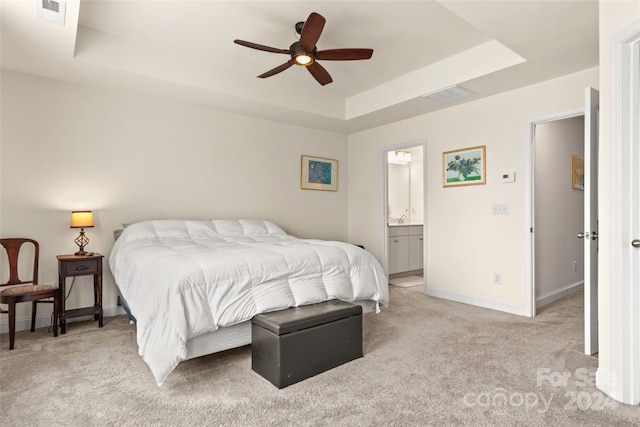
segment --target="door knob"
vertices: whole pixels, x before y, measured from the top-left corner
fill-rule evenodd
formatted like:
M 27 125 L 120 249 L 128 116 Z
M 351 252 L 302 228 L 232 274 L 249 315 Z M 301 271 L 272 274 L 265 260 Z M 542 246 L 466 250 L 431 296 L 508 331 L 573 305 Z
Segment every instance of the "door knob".
M 591 233 L 591 238 L 592 240 L 596 240 L 598 237 L 598 233 L 594 231 L 594 232 Z
M 581 232 L 577 234 L 577 238 L 581 239 L 586 238 L 588 239 L 589 237 L 589 232 Z
M 633 241 L 632 239 L 631 245 L 636 248 L 640 248 L 640 239 L 634 239 Z

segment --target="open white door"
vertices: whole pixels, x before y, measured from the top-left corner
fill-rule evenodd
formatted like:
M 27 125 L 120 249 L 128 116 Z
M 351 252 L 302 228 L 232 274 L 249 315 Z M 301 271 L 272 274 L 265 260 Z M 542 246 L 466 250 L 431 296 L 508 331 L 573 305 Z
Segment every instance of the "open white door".
M 577 238 L 584 238 L 584 317 L 585 339 L 585 354 L 592 355 L 598 352 L 598 220 L 598 126 L 599 92 L 591 87 L 585 89 L 585 121 L 584 168 L 584 220 L 585 232 L 579 234 Z
M 599 302 L 608 304 L 602 307 L 601 319 L 604 324 L 599 337 L 604 340 L 596 378 L 596 386 L 618 401 L 631 405 L 640 405 L 640 18 L 611 38 L 611 67 L 610 128 L 609 141 L 610 163 L 609 204 L 602 207 L 608 210 L 609 218 L 606 229 L 610 266 L 607 276 L 607 295 Z

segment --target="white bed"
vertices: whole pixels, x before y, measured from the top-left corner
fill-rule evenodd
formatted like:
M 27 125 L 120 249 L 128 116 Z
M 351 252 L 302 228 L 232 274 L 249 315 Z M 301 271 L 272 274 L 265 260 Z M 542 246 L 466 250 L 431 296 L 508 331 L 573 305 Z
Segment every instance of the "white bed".
M 118 238 L 110 256 L 109 265 L 122 296 L 136 321 L 139 352 L 149 366 L 158 384 L 162 383 L 180 361 L 250 343 L 250 319 L 256 314 L 334 299 L 358 303 L 366 312 L 388 304 L 388 287 L 386 274 L 375 258 L 365 250 L 348 243 L 297 238 L 287 234 L 278 226 L 268 221 L 246 220 L 215 220 L 209 221 L 159 220 L 141 222 L 128 226 Z

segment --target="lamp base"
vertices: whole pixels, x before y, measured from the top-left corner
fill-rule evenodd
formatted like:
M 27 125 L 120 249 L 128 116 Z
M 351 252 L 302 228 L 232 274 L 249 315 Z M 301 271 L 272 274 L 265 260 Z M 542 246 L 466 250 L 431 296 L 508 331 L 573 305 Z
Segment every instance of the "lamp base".
M 89 239 L 85 236 L 84 228 L 81 228 L 79 236 L 73 241 L 78 245 L 79 249 L 75 254 L 77 256 L 84 256 L 88 254 L 85 250 L 84 252 L 84 247 L 89 243 Z

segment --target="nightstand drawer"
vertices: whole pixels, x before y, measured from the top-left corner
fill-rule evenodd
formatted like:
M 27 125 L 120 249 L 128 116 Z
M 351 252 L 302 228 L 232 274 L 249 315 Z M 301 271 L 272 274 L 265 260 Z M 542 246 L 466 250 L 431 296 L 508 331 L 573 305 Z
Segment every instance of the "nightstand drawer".
M 64 264 L 64 272 L 65 276 L 72 276 L 83 275 L 98 274 L 99 270 L 99 259 L 94 259 L 92 260 L 88 260 L 66 261 Z

